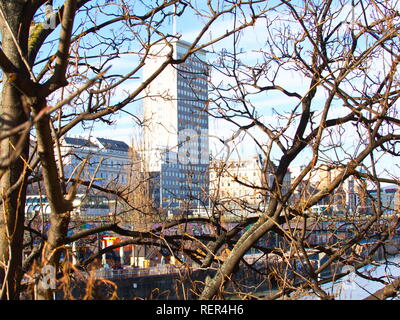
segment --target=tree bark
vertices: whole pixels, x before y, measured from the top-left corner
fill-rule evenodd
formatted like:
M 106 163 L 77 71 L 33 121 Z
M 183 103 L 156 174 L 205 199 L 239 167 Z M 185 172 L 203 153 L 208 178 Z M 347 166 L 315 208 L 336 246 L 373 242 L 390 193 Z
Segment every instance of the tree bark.
M 19 299 L 19 285 L 21 276 L 24 215 L 24 207 L 26 192 L 26 186 L 25 182 L 11 194 L 7 195 L 8 191 L 18 180 L 26 169 L 24 162 L 28 157 L 29 151 L 29 140 L 27 135 L 19 151 L 20 155 L 16 160 L 11 162 L 7 168 L 0 172 L 0 189 L 2 200 L 0 211 L 0 269 L 1 299 Z M 4 133 L 28 120 L 30 115 L 23 107 L 21 91 L 16 86 L 13 78 L 7 76 L 3 71 L 3 86 L 0 104 L 0 111 L 1 131 Z M 27 39 L 28 34 L 21 24 L 25 1 L 2 1 L 0 5 L 3 12 L 7 18 L 9 27 L 17 40 L 22 39 Z M 8 28 L 4 23 L 3 19 L 0 19 L 3 52 L 17 70 L 23 67 L 23 62 Z M 9 138 L 2 140 L 0 144 L 1 162 L 4 163 L 14 155 L 21 136 L 16 135 Z M 19 46 L 23 52 L 26 48 Z

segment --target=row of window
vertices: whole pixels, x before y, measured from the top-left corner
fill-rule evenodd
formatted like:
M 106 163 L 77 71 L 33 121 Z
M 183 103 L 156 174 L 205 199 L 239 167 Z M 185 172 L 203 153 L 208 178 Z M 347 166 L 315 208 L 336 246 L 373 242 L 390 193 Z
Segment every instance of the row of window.
M 194 120 L 192 121 L 197 123 L 202 122 L 207 122 L 208 120 L 208 118 L 206 116 L 197 114 L 198 115 L 192 114 L 178 113 L 178 118 L 186 120 Z
M 128 168 L 130 164 L 129 162 L 125 162 L 115 161 L 110 160 L 108 161 L 106 160 L 102 162 L 102 165 L 106 167 L 123 167 Z
M 252 175 L 250 172 L 242 173 L 231 174 L 225 173 L 215 173 L 211 172 L 210 175 L 211 178 L 225 177 L 230 178 L 228 177 L 233 178 L 231 177 L 235 176 L 239 178 L 247 178 L 250 176 L 256 177 L 257 176 L 257 172 L 253 172 Z
M 163 183 L 163 185 L 168 186 L 178 186 L 182 188 L 183 187 L 189 187 L 193 188 L 197 186 L 202 182 L 196 182 L 192 180 L 188 181 L 167 180 L 164 180 Z
M 259 193 L 251 192 L 244 190 L 239 190 L 237 191 L 228 192 L 226 191 L 221 191 L 220 194 L 221 197 L 233 197 L 242 196 L 255 198 L 260 199 L 262 198 L 262 195 Z
M 128 168 L 130 164 L 130 161 L 112 160 L 108 159 L 104 159 L 102 162 L 102 167 L 109 167 L 113 168 L 114 167 L 119 168 L 123 168 L 121 167 Z M 91 157 L 93 158 L 89 158 L 89 165 L 93 166 L 97 166 L 100 162 L 100 158 L 96 157 Z M 81 163 L 81 160 L 74 157 L 71 160 L 71 165 L 75 166 Z M 84 155 L 79 157 L 84 158 Z
M 186 81 L 178 81 L 178 87 L 184 89 L 186 88 L 188 90 L 205 92 L 208 91 L 208 87 L 207 84 L 204 79 L 190 79 Z
M 179 111 L 183 110 L 189 112 L 196 112 L 205 116 L 209 115 L 206 113 L 207 107 L 207 99 L 202 100 L 197 98 L 193 100 L 180 100 L 178 105 Z
M 201 172 L 197 174 L 193 174 L 189 172 L 184 172 L 170 171 L 166 171 L 165 173 L 164 171 L 164 176 L 167 177 L 174 177 L 185 178 L 192 175 L 196 176 L 200 175 L 200 176 L 204 173 L 202 172 Z
M 189 62 L 191 63 L 185 63 L 181 64 L 178 68 L 178 71 L 182 73 L 193 74 L 206 75 L 208 74 L 208 70 L 207 66 L 203 63 L 193 62 Z
M 208 115 L 206 111 L 204 110 L 206 109 L 203 104 L 204 103 L 199 102 L 198 104 L 203 106 L 201 107 L 195 106 L 196 102 L 193 102 L 189 105 L 180 105 L 178 110 L 178 114 L 181 114 L 186 113 L 194 118 L 208 118 Z
M 178 90 L 178 99 L 182 99 L 182 96 L 188 97 L 192 99 L 198 98 L 196 99 L 202 99 L 206 100 L 208 95 L 207 92 L 200 91 L 198 92 L 190 91 L 179 89 Z
M 195 121 L 189 120 L 180 120 L 178 124 L 178 130 L 190 129 L 197 130 L 205 129 L 206 131 L 208 128 L 208 124 L 207 120 L 204 119 L 204 120 L 193 122 Z
M 125 174 L 116 174 L 104 172 L 99 172 L 98 174 L 97 172 L 97 177 L 102 178 L 100 179 L 111 180 L 116 180 L 122 183 L 127 183 L 128 181 Z
M 178 163 L 174 164 L 170 163 L 169 165 L 168 163 L 168 167 L 172 168 L 185 170 L 186 172 L 197 171 L 204 173 L 205 172 L 208 170 L 208 167 L 202 166 L 193 166 L 180 164 Z M 166 169 L 163 165 L 163 171 Z

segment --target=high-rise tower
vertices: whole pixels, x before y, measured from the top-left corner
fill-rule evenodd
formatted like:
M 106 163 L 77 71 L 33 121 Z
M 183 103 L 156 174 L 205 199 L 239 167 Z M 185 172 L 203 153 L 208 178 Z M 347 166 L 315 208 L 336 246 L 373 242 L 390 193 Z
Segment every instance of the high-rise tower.
M 147 171 L 151 172 L 155 181 L 157 202 L 164 208 L 192 208 L 208 205 L 208 179 L 209 157 L 208 124 L 207 102 L 208 98 L 208 68 L 205 61 L 206 53 L 203 49 L 194 54 L 183 63 L 169 66 L 146 88 L 144 100 L 144 140 Z M 153 46 L 144 68 L 144 78 L 149 77 L 166 59 L 172 48 L 164 43 Z M 186 51 L 190 44 L 183 41 L 174 41 L 172 45 L 174 58 L 179 59 Z

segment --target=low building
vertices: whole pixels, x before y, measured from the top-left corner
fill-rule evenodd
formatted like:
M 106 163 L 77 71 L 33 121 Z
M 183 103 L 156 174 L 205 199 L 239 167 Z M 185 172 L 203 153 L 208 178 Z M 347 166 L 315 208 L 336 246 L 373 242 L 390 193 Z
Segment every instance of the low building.
M 64 137 L 61 141 L 61 154 L 64 167 L 64 175 L 66 179 L 74 178 L 79 169 L 80 164 L 86 159 L 87 163 L 81 177 L 82 180 L 91 181 L 95 184 L 103 186 L 124 185 L 128 183 L 129 173 L 131 166 L 131 162 L 130 148 L 125 142 L 116 140 L 92 137 L 88 138 L 80 137 Z
M 215 160 L 211 163 L 210 172 L 210 200 L 217 204 L 222 206 L 228 210 L 232 210 L 240 214 L 247 211 L 247 213 L 256 212 L 263 209 L 268 202 L 270 196 L 265 187 L 271 187 L 274 179 L 274 170 L 271 168 L 265 172 L 263 159 L 258 154 L 253 157 L 241 160 Z M 290 171 L 285 176 L 281 192 L 283 195 L 287 190 L 290 185 Z
M 357 192 L 357 188 L 356 183 L 353 177 L 350 177 L 340 183 L 337 188 L 325 196 L 316 204 L 311 207 L 310 210 L 314 215 L 342 215 L 353 214 L 356 212 L 359 205 L 359 196 Z M 292 203 L 297 203 L 300 207 L 304 207 L 308 203 L 312 196 L 322 191 L 327 190 L 336 178 L 341 174 L 343 169 L 339 167 L 331 166 L 326 164 L 322 164 L 312 169 L 305 177 L 296 189 L 296 191 L 292 199 Z M 306 167 L 302 166 L 297 171 L 296 176 L 293 176 L 293 181 L 300 173 Z
M 385 215 L 394 213 L 396 209 L 396 194 L 398 194 L 398 187 L 392 185 L 390 186 L 382 186 L 380 189 L 380 193 L 381 209 Z M 376 208 L 378 203 L 377 201 L 378 199 L 378 192 L 377 188 L 372 190 L 368 190 L 368 194 L 369 196 L 366 202 L 367 206 L 367 214 L 374 214 L 373 202 Z

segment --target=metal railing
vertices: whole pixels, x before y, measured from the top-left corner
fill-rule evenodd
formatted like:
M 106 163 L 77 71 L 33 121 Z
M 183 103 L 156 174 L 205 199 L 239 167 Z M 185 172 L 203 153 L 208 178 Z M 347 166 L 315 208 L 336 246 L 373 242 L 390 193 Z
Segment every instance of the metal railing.
M 143 276 L 168 274 L 179 273 L 180 269 L 185 268 L 184 266 L 167 265 L 158 266 L 145 268 L 138 268 L 116 269 L 100 269 L 94 271 L 94 278 L 114 279 L 115 280 L 131 278 Z

